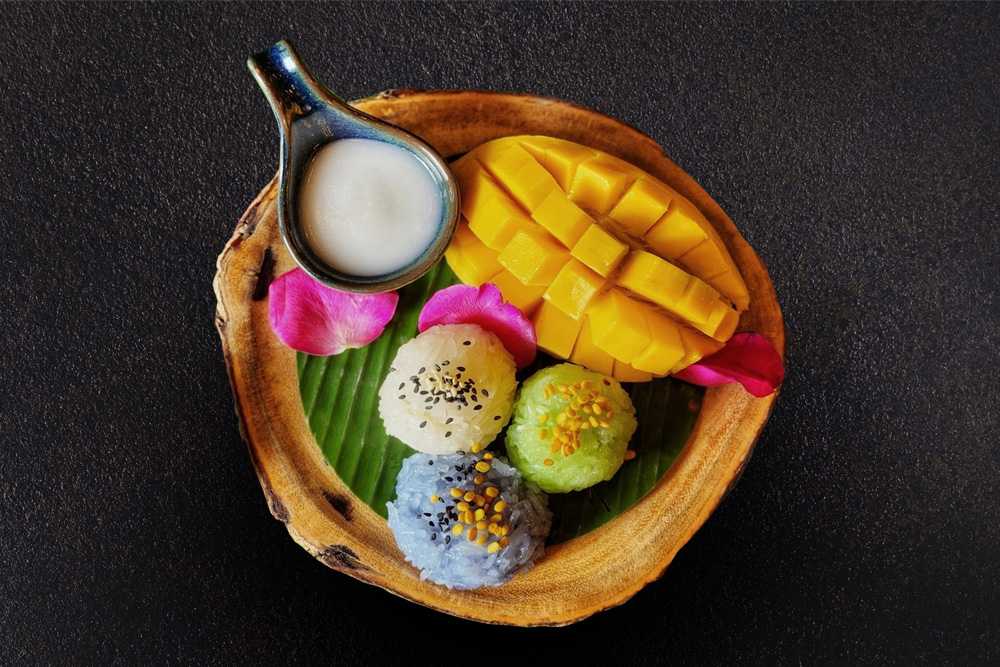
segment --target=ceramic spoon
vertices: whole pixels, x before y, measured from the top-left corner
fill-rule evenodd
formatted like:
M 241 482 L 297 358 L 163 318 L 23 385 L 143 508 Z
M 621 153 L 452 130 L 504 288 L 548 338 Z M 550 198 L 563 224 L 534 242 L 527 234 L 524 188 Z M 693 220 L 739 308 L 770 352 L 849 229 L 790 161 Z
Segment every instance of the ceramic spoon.
M 371 293 L 396 289 L 417 279 L 429 270 L 442 256 L 454 232 L 459 215 L 458 189 L 454 178 L 443 159 L 420 138 L 398 127 L 354 109 L 321 84 L 309 70 L 288 41 L 280 41 L 265 51 L 248 58 L 247 64 L 267 98 L 278 121 L 280 133 L 278 216 L 280 233 L 293 259 L 314 278 L 332 287 L 345 291 Z M 428 168 L 442 198 L 442 217 L 432 242 L 415 261 L 390 273 L 374 276 L 354 276 L 339 271 L 323 261 L 308 245 L 299 221 L 298 194 L 304 172 L 312 156 L 323 145 L 340 139 L 368 139 L 381 141 L 407 150 Z

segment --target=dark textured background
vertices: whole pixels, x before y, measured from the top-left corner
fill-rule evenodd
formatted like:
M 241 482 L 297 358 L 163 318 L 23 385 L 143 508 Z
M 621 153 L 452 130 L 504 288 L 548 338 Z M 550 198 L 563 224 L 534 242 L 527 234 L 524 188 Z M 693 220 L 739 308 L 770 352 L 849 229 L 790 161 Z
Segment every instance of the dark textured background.
M 998 144 L 1000 9 L 997 5 L 489 5 L 118 5 L 4 4 L 0 9 L 0 324 L 0 664 L 352 664 L 409 660 L 445 646 L 465 660 L 501 660 L 533 641 L 547 658 L 691 664 L 987 663 L 1000 661 L 1000 400 Z M 490 628 L 434 613 L 327 569 L 296 545 L 269 513 L 238 430 L 214 319 L 214 262 L 246 206 L 277 170 L 277 127 L 243 60 L 281 37 L 293 40 L 319 77 L 348 99 L 390 88 L 486 88 L 563 97 L 622 119 L 650 135 L 719 202 L 770 268 L 788 327 L 788 381 L 741 482 L 660 579 L 624 605 L 563 630 Z M 426 641 L 407 648 L 400 638 L 417 626 L 432 630 Z

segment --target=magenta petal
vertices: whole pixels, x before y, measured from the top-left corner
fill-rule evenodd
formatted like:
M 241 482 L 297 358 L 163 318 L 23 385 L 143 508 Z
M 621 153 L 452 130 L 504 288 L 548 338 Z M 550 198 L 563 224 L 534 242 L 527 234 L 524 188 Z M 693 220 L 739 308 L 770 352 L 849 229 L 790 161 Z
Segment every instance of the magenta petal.
M 748 392 L 758 398 L 770 395 L 783 382 L 784 368 L 780 355 L 766 338 L 756 333 L 741 333 L 733 336 L 720 351 L 699 361 L 674 374 L 677 378 L 701 386 L 713 386 L 736 382 L 741 383 Z
M 532 324 L 517 307 L 503 301 L 500 290 L 495 285 L 488 283 L 478 288 L 470 285 L 456 285 L 440 290 L 429 299 L 420 314 L 417 328 L 421 332 L 435 325 L 471 323 L 495 334 L 514 358 L 517 368 L 522 369 L 534 360 L 537 347 L 536 333 Z
M 396 292 L 374 294 L 357 294 L 344 292 L 325 286 L 313 279 L 299 267 L 275 279 L 269 287 L 269 316 L 271 327 L 281 342 L 293 349 L 315 355 L 335 355 L 349 348 L 362 347 L 378 337 L 394 314 L 399 296 Z

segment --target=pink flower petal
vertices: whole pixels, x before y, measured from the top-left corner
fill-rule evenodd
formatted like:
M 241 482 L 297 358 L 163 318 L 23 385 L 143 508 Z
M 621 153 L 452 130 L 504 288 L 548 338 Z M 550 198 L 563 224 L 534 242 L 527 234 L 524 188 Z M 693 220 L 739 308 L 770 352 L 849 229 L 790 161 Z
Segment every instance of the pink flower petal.
M 758 398 L 770 395 L 783 382 L 784 368 L 780 355 L 766 338 L 756 333 L 741 333 L 733 336 L 720 351 L 699 361 L 674 374 L 677 378 L 701 386 L 713 386 L 735 382 L 741 383 L 748 392 Z
M 429 299 L 420 314 L 417 329 L 422 332 L 431 327 L 440 324 L 456 324 L 467 323 L 476 324 L 498 336 L 503 345 L 513 356 L 518 369 L 524 368 L 534 360 L 537 347 L 536 333 L 532 324 L 517 307 L 503 301 L 499 288 L 487 282 L 478 288 L 470 285 L 456 285 L 440 290 Z
M 293 349 L 315 355 L 336 355 L 349 348 L 361 347 L 378 338 L 394 314 L 399 296 L 396 292 L 374 294 L 359 294 L 344 292 L 325 286 L 313 279 L 299 267 L 275 279 L 269 287 L 269 316 L 271 327 L 281 342 Z

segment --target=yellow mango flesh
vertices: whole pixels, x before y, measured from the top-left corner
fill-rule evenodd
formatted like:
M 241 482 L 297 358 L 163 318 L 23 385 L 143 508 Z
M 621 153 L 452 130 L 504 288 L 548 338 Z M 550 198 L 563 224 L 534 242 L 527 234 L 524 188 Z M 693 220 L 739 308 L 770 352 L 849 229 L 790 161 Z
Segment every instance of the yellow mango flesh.
M 445 257 L 462 281 L 472 284 L 494 282 L 506 299 L 531 316 L 541 350 L 628 382 L 636 382 L 675 372 L 719 349 L 733 333 L 750 300 L 741 276 L 718 234 L 697 208 L 671 188 L 645 172 L 617 158 L 581 145 L 551 137 L 521 136 L 496 139 L 472 150 L 451 166 L 461 187 L 463 220 Z

